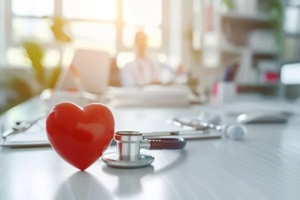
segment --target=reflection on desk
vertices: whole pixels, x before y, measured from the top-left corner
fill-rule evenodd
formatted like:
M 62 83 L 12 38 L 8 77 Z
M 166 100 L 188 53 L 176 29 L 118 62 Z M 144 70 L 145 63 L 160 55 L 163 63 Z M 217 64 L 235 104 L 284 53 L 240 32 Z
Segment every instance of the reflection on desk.
M 184 151 L 150 151 L 144 150 L 144 153 L 153 155 L 156 159 L 152 166 L 136 169 L 121 169 L 109 168 L 100 160 L 95 163 L 84 172 L 80 172 L 65 162 L 49 147 L 39 148 L 20 148 L 14 149 L 0 148 L 0 172 L 1 176 L 0 183 L 0 199 L 109 199 L 160 199 L 164 200 L 187 199 L 250 199 L 297 199 L 300 194 L 299 186 L 300 182 L 300 138 L 299 129 L 300 117 L 296 112 L 286 124 L 256 125 L 246 125 L 247 133 L 243 142 L 237 142 L 223 138 L 218 140 L 198 140 L 188 141 Z M 194 106 L 157 108 L 137 107 L 111 107 L 116 120 L 117 128 L 129 130 L 136 129 L 144 131 L 149 130 L 154 127 L 158 129 L 164 127 L 157 121 L 163 121 L 179 114 L 186 115 L 194 115 L 203 111 L 221 114 L 223 123 L 235 123 L 235 117 L 228 116 L 222 106 L 206 105 L 192 105 Z M 1 120 L 7 127 L 14 120 L 34 119 L 33 110 L 42 113 L 48 108 L 38 97 L 16 107 L 1 116 Z M 261 104 L 268 104 L 267 100 L 261 100 Z

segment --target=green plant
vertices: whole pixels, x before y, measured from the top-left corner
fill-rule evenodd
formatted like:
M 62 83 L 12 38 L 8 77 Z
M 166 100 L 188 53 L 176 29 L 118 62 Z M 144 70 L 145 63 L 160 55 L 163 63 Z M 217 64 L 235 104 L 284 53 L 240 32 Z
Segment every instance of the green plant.
M 34 95 L 34 92 L 31 87 L 29 83 L 24 79 L 24 75 L 22 74 L 17 74 L 11 73 L 10 74 L 11 70 L 6 70 L 8 71 L 4 71 L 0 72 L 1 78 L 0 83 L 0 87 L 1 95 L 2 95 L 7 98 L 6 103 L 0 107 L 0 114 L 8 110 L 18 104 L 28 99 Z M 9 91 L 13 91 L 14 92 L 9 92 Z
M 53 19 L 53 22 L 51 28 L 52 33 L 56 41 L 60 46 L 60 51 L 61 57 L 60 55 L 59 65 L 62 65 L 62 60 L 63 48 L 63 44 L 66 44 L 71 42 L 72 41 L 70 36 L 67 33 L 65 29 L 66 29 L 67 22 L 63 17 L 59 16 L 55 16 Z
M 46 86 L 46 82 L 45 77 L 44 68 L 42 63 L 45 55 L 45 51 L 43 47 L 37 42 L 29 40 L 25 41 L 24 41 L 22 45 L 25 51 L 25 55 L 31 62 L 36 77 L 42 87 Z
M 41 89 L 42 90 L 46 88 L 54 88 L 54 87 L 59 76 L 61 72 L 62 68 L 61 57 L 59 64 L 55 68 L 51 69 L 46 69 L 43 65 L 43 63 L 45 55 L 45 50 L 43 46 L 38 42 L 35 40 L 25 40 L 22 44 L 23 47 L 25 51 L 25 56 L 29 59 L 34 70 L 34 74 L 40 85 Z M 56 16 L 53 18 L 53 22 L 50 28 L 50 29 L 53 34 L 55 40 L 61 45 L 65 43 L 70 43 L 71 39 L 69 35 L 65 32 L 65 27 L 66 23 L 64 19 L 60 16 Z M 62 49 L 61 52 L 62 54 Z
M 57 66 L 57 67 L 51 69 L 47 69 L 43 66 L 43 62 L 45 55 L 45 51 L 42 45 L 37 42 L 29 40 L 23 42 L 23 47 L 25 51 L 25 56 L 30 60 L 32 68 L 33 68 L 35 76 L 40 85 L 40 89 L 42 90 L 48 88 L 54 88 L 56 82 L 61 72 L 61 66 Z
M 270 2 L 270 8 L 269 13 L 271 22 L 273 27 L 275 31 L 275 35 L 278 46 L 281 46 L 282 42 L 282 35 L 283 23 L 282 25 L 284 10 L 284 6 L 281 0 L 273 0 L 271 1 Z
M 233 10 L 234 8 L 235 7 L 233 2 L 231 1 L 233 0 L 223 0 L 223 2 L 226 6 L 228 9 L 229 10 Z
M 51 30 L 57 42 L 62 43 L 69 43 L 71 42 L 71 38 L 70 37 L 66 32 L 65 28 L 67 23 L 61 16 L 55 16 L 53 19 L 53 23 L 51 27 Z

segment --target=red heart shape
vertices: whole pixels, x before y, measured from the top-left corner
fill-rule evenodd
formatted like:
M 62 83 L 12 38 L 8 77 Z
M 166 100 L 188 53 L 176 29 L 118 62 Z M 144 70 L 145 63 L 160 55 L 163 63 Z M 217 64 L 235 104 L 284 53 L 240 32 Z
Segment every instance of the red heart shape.
M 46 125 L 47 135 L 51 145 L 58 154 L 66 161 L 80 170 L 84 170 L 87 168 L 102 156 L 103 151 L 107 148 L 113 138 L 114 130 L 114 118 L 112 113 L 109 108 L 101 104 L 90 104 L 82 108 L 73 103 L 63 102 L 64 103 L 57 104 L 50 112 L 46 120 Z

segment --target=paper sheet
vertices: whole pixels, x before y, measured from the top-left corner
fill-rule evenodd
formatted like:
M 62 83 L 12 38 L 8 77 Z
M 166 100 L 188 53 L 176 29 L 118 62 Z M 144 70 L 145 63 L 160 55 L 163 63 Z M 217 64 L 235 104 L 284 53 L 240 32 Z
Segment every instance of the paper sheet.
M 23 132 L 12 135 L 7 137 L 5 141 L 2 144 L 1 142 L 1 146 L 15 147 L 28 146 L 26 147 L 35 146 L 48 146 L 50 145 L 46 134 L 45 127 L 42 123 L 37 123 L 27 130 Z

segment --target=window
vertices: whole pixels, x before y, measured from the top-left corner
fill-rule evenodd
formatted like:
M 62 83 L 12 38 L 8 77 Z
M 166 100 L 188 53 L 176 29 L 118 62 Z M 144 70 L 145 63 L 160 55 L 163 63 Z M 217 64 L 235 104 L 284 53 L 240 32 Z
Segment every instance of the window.
M 8 0 L 6 8 L 10 8 L 7 15 L 11 18 L 6 20 L 11 22 L 6 27 L 11 33 L 6 35 L 6 56 L 7 64 L 11 66 L 30 66 L 30 62 L 27 62 L 24 58 L 24 52 L 22 48 L 22 41 L 30 39 L 37 41 L 44 46 L 46 51 L 45 66 L 50 67 L 56 66 L 60 60 L 59 56 L 63 53 L 63 64 L 67 65 L 74 49 L 80 47 L 100 48 L 109 52 L 113 55 L 122 52 L 125 56 L 127 51 L 131 51 L 133 46 L 133 41 L 135 32 L 142 29 L 149 35 L 149 46 L 156 51 L 166 54 L 163 41 L 163 24 L 164 20 L 163 4 L 164 0 L 84 0 L 42 0 Z M 56 43 L 50 28 L 52 24 L 52 18 L 57 15 L 66 18 L 68 31 L 72 39 L 72 44 L 67 44 L 62 46 Z
M 85 1 L 79 0 L 63 0 L 62 3 L 62 12 L 63 16 L 69 19 L 76 19 L 97 20 L 103 20 L 112 21 L 116 20 L 117 16 L 117 1 L 115 0 L 83 0 Z
M 48 16 L 52 16 L 54 13 L 54 5 L 53 0 L 42 0 L 44 1 L 36 0 L 11 0 L 11 7 L 13 15 L 18 16 L 25 16 L 23 17 L 30 16 L 39 17 Z

